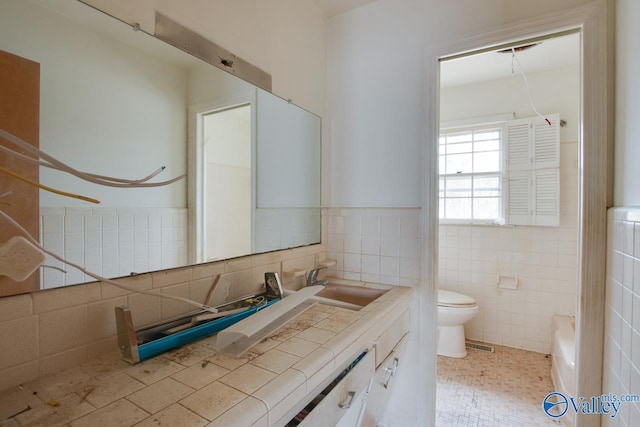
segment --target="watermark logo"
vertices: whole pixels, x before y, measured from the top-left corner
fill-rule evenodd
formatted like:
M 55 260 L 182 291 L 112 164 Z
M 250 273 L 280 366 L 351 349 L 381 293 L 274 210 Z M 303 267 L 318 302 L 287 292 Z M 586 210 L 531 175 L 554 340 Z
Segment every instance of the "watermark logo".
M 557 392 L 552 392 L 545 397 L 543 401 L 543 409 L 547 415 L 553 418 L 558 418 L 562 416 L 568 411 L 569 405 L 567 398 L 561 393 Z
M 620 409 L 621 403 L 634 402 L 640 402 L 640 395 L 616 395 L 612 393 L 588 398 L 582 397 L 568 397 L 559 392 L 553 392 L 544 397 L 542 404 L 544 412 L 550 417 L 555 418 L 559 418 L 563 416 L 569 411 L 576 414 L 601 415 L 608 415 L 612 418 L 616 417 Z

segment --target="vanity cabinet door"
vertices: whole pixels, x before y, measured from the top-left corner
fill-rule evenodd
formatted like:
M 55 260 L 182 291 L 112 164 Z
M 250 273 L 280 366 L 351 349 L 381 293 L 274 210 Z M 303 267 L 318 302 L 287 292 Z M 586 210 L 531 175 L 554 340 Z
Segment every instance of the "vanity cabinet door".
M 299 425 L 301 427 L 320 427 L 333 426 L 337 425 L 340 420 L 350 409 L 354 409 L 354 412 L 359 412 L 358 408 L 352 407 L 361 402 L 361 398 L 374 374 L 375 366 L 375 356 L 373 351 L 369 351 L 358 363 L 318 404 L 304 419 Z
M 402 364 L 402 356 L 408 340 L 408 333 L 404 336 L 391 351 L 387 357 L 376 370 L 375 376 L 372 382 L 369 393 L 367 397 L 365 409 L 360 427 L 375 427 L 385 411 L 389 400 L 398 370 Z
M 357 399 L 355 399 L 350 408 L 340 420 L 335 427 L 359 427 L 358 421 L 361 416 L 363 409 L 363 405 L 366 404 L 365 400 L 368 394 L 366 393 L 360 393 Z
M 403 314 L 398 317 L 378 338 L 375 343 L 376 363 L 376 368 L 380 366 L 397 345 L 403 336 L 409 331 L 410 315 L 409 310 L 406 310 Z

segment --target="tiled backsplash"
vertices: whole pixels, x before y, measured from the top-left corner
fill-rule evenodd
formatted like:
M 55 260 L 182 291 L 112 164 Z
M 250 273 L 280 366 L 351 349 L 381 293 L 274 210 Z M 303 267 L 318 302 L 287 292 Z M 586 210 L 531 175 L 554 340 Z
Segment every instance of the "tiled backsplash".
M 0 298 L 0 342 L 4 343 L 0 356 L 0 391 L 60 370 L 76 366 L 89 359 L 117 349 L 114 306 L 127 306 L 131 308 L 135 326 L 140 327 L 185 313 L 192 309 L 184 303 L 131 292 L 105 284 L 95 282 L 89 284 L 45 290 L 34 293 Z M 166 270 L 117 279 L 121 283 L 134 288 L 180 296 L 203 302 L 211 289 L 215 276 L 222 275 L 213 293 L 213 302 L 230 299 L 263 288 L 265 271 L 276 271 L 281 273 L 292 265 L 300 265 L 308 269 L 326 257 L 324 244 L 303 247 L 171 270 Z
M 562 143 L 561 148 L 561 180 L 560 227 L 441 225 L 439 229 L 439 284 L 441 288 L 460 292 L 475 297 L 480 308 L 479 314 L 464 326 L 467 338 L 517 348 L 547 353 L 551 351 L 551 318 L 553 314 L 575 315 L 577 303 L 578 192 L 577 143 Z M 519 282 L 518 290 L 498 289 L 496 283 L 498 275 L 517 277 Z
M 420 232 L 419 221 L 420 209 L 384 208 L 331 208 L 324 211 L 323 220 L 326 220 L 323 233 L 325 237 L 323 241 L 327 242 L 327 258 L 336 260 L 338 264 L 329 271 L 329 275 L 346 279 L 368 281 L 394 285 L 417 286 L 420 276 Z
M 72 262 L 79 264 L 92 272 L 105 277 L 115 277 L 128 275 L 134 272 L 144 272 L 177 267 L 187 264 L 187 208 L 82 208 L 42 207 L 40 215 L 42 243 L 45 248 Z M 91 281 L 92 278 L 73 268 L 67 268 L 62 264 L 49 256 L 44 264 L 65 269 L 67 273 L 46 267 L 41 277 L 41 288 L 46 289 Z
M 377 282 L 392 285 L 400 285 L 414 287 L 414 296 L 411 307 L 410 334 L 402 366 L 399 370 L 393 392 L 383 419 L 386 425 L 416 425 L 415 397 L 421 388 L 419 376 L 414 373 L 420 368 L 420 359 L 424 349 L 420 348 L 419 336 L 422 326 L 419 322 L 419 295 L 421 284 L 420 215 L 421 211 L 417 208 L 329 208 L 323 210 L 323 242 L 326 242 L 327 258 L 336 261 L 336 265 L 329 270 L 326 275 L 345 279 Z
M 608 213 L 607 283 L 606 290 L 605 328 L 602 394 L 640 394 L 640 208 L 611 208 Z M 602 419 L 602 426 L 635 426 L 640 418 L 640 402 L 621 405 L 619 414 L 614 418 L 604 415 Z

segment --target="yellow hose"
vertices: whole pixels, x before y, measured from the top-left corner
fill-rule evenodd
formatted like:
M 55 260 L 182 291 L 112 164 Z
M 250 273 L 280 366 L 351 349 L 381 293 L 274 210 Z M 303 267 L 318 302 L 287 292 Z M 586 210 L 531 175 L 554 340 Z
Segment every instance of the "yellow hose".
M 100 204 L 100 201 L 95 199 L 62 191 L 43 185 L 0 166 L 0 171 L 6 173 L 14 178 L 26 183 L 37 187 L 49 192 L 67 197 L 73 198 L 85 201 L 96 204 Z

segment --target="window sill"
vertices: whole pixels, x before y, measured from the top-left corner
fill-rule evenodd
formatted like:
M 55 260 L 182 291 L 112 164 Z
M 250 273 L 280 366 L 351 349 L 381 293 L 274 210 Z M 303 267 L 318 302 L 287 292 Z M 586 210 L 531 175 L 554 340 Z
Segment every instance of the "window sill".
M 491 227 L 504 228 L 514 228 L 518 226 L 511 224 L 501 224 L 493 222 L 482 222 L 464 221 L 444 220 L 440 220 L 438 225 L 446 225 L 469 226 Z

